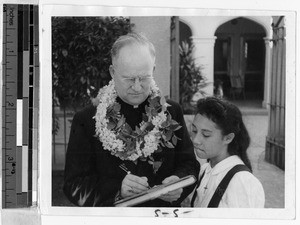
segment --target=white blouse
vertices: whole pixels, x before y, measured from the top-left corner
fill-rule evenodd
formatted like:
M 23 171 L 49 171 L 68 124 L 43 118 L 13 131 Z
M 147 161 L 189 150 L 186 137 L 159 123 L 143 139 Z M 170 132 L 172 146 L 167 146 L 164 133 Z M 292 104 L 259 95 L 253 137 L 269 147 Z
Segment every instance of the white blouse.
M 246 171 L 242 171 L 235 174 L 232 178 L 219 204 L 219 208 L 263 208 L 265 201 L 265 196 L 262 184 L 253 174 Z M 238 156 L 234 155 L 227 158 L 223 160 L 216 165 L 212 169 L 209 163 L 205 163 L 201 168 L 199 176 L 200 178 L 204 171 L 205 173 L 200 185 L 197 190 L 197 196 L 194 203 L 194 207 L 207 207 L 217 187 L 221 181 L 230 169 L 234 166 L 238 164 L 244 164 Z

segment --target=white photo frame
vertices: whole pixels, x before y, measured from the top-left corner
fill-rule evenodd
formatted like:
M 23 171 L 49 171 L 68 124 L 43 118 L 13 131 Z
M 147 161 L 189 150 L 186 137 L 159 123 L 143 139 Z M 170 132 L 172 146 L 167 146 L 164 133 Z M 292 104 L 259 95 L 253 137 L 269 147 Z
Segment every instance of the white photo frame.
M 41 214 L 47 216 L 60 216 L 62 220 L 68 216 L 95 217 L 156 217 L 158 210 L 164 211 L 172 215 L 176 214 L 183 218 L 236 219 L 273 219 L 271 220 L 291 219 L 295 217 L 296 209 L 296 176 L 295 169 L 296 167 L 295 154 L 296 147 L 295 142 L 295 123 L 296 117 L 295 113 L 296 109 L 295 68 L 296 23 L 295 12 L 275 10 L 239 10 L 235 9 L 231 10 L 190 8 L 148 7 L 118 6 L 103 6 L 99 5 L 94 1 L 88 5 L 86 4 L 61 4 L 42 1 L 39 7 L 40 13 L 40 100 L 39 153 L 39 194 L 38 203 L 40 207 Z M 286 119 L 286 131 L 288 135 L 286 135 L 286 162 L 285 175 L 285 207 L 281 209 L 229 209 L 169 208 L 165 209 L 153 208 L 133 208 L 87 207 L 82 208 L 78 207 L 55 207 L 51 205 L 52 201 L 51 196 L 51 184 L 52 164 L 51 166 L 52 151 L 51 132 L 52 128 L 51 121 L 52 116 L 51 101 L 52 78 L 51 71 L 51 17 L 56 16 L 163 16 L 171 16 L 175 15 L 202 16 L 252 16 L 250 17 L 261 16 L 284 15 L 286 18 L 286 25 L 287 29 L 286 38 L 286 80 Z

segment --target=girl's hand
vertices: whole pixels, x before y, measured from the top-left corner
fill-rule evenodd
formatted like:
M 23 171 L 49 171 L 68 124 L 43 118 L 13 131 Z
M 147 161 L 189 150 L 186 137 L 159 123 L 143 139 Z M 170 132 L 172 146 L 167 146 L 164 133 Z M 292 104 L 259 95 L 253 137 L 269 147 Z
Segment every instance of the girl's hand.
M 173 202 L 179 199 L 183 191 L 183 188 L 178 188 L 180 189 L 177 189 L 159 197 L 162 200 L 169 202 Z M 162 184 L 166 184 L 171 182 L 179 180 L 179 177 L 174 175 L 171 176 L 166 178 L 162 181 Z

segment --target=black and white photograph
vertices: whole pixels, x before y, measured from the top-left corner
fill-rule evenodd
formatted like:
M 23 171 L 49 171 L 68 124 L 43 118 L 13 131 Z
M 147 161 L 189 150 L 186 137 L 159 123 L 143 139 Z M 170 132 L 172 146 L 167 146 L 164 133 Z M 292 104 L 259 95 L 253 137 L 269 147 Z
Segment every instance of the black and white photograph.
M 33 62 L 39 62 L 39 80 L 33 80 L 37 88 L 33 95 L 36 111 L 32 111 L 34 129 L 32 134 L 37 140 L 33 145 L 33 155 L 28 167 L 35 170 L 24 178 L 33 180 L 28 187 L 33 190 L 36 207 L 44 218 L 40 219 L 41 224 L 65 223 L 80 224 L 93 224 L 107 217 L 113 221 L 118 218 L 135 219 L 158 218 L 184 218 L 195 223 L 212 220 L 207 224 L 226 220 L 238 223 L 245 221 L 257 222 L 288 221 L 296 218 L 296 58 L 296 11 L 270 8 L 221 8 L 196 6 L 149 5 L 103 4 L 92 1 L 76 3 L 43 0 L 34 16 L 38 30 L 32 31 L 40 41 L 28 51 L 39 52 Z
M 160 207 L 182 208 L 179 212 L 188 216 L 188 208 L 196 208 L 285 209 L 287 200 L 285 195 L 286 163 L 285 139 L 286 99 L 286 49 L 287 17 L 283 14 L 269 13 L 259 16 L 249 10 L 244 16 L 237 11 L 229 13 L 235 15 L 188 16 L 130 16 L 51 16 L 52 70 L 52 207 L 117 207 L 116 202 L 130 200 L 127 206 L 159 208 L 158 212 L 171 216 L 172 211 L 162 211 Z M 187 176 L 192 176 L 196 179 L 192 184 L 164 193 L 164 191 L 132 203 L 132 198 L 143 196 L 158 186 L 172 182 Z
M 139 206 L 163 207 L 190 207 L 192 192 L 196 190 L 203 198 L 198 197 L 194 207 L 207 207 L 219 183 L 230 169 L 236 164 L 245 164 L 250 171 L 241 172 L 236 184 L 230 183 L 217 206 L 232 208 L 244 207 L 255 208 L 284 208 L 285 130 L 285 73 L 281 73 L 285 65 L 284 16 L 254 16 L 256 17 L 241 16 L 233 17 L 203 16 L 183 17 L 179 16 L 133 17 L 52 17 L 52 105 L 53 109 L 52 164 L 52 206 L 112 206 L 117 197 L 123 198 L 146 191 L 148 187 L 162 184 L 166 177 L 179 173 L 178 177 L 192 175 L 199 179 L 204 172 L 206 184 L 200 186 L 204 191 L 195 188 L 195 184 L 183 189 L 178 202 L 173 203 L 161 198 L 164 202 L 148 201 Z M 155 126 L 152 121 L 161 111 L 148 115 L 149 100 L 152 79 L 158 81 L 156 86 L 162 89 L 163 97 L 179 103 L 183 111 L 182 120 L 176 121 L 181 128 L 173 134 L 179 140 L 172 142 L 173 130 L 160 126 L 154 140 L 153 153 L 148 156 L 145 138 L 154 131 Z M 215 146 L 217 140 L 209 141 L 210 137 L 216 137 L 211 127 L 217 127 L 222 135 L 220 141 L 227 138 L 225 154 L 220 146 Z M 131 49 L 125 52 L 126 46 L 148 46 L 148 40 L 154 50 L 147 48 L 147 54 L 156 54 L 150 57 L 143 52 L 134 58 L 135 51 Z M 115 84 L 116 97 L 110 94 L 111 79 Z M 109 116 L 110 105 L 121 107 Z M 109 103 L 102 95 L 116 99 Z M 173 108 L 169 106 L 164 114 L 169 115 Z M 101 120 L 107 119 L 109 124 L 104 124 Z M 144 121 L 142 114 L 149 116 Z M 201 127 L 207 122 L 209 127 Z M 200 171 L 200 166 L 207 169 Z M 123 147 L 117 146 L 120 141 Z M 227 137 L 230 133 L 235 137 Z M 104 86 L 108 88 L 99 91 Z M 137 149 L 141 151 L 140 157 Z

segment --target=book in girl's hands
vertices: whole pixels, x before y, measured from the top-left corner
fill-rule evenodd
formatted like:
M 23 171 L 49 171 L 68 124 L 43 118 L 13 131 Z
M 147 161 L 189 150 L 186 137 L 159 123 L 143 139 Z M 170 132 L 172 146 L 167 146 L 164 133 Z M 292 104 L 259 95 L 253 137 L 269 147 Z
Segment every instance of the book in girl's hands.
M 132 196 L 123 199 L 115 202 L 113 206 L 120 207 L 127 207 L 132 206 L 143 203 L 144 202 L 155 199 L 171 191 L 191 185 L 195 183 L 196 182 L 196 178 L 194 176 L 190 175 L 185 177 L 184 177 L 176 181 L 165 184 L 159 185 L 149 189 L 148 190 Z

